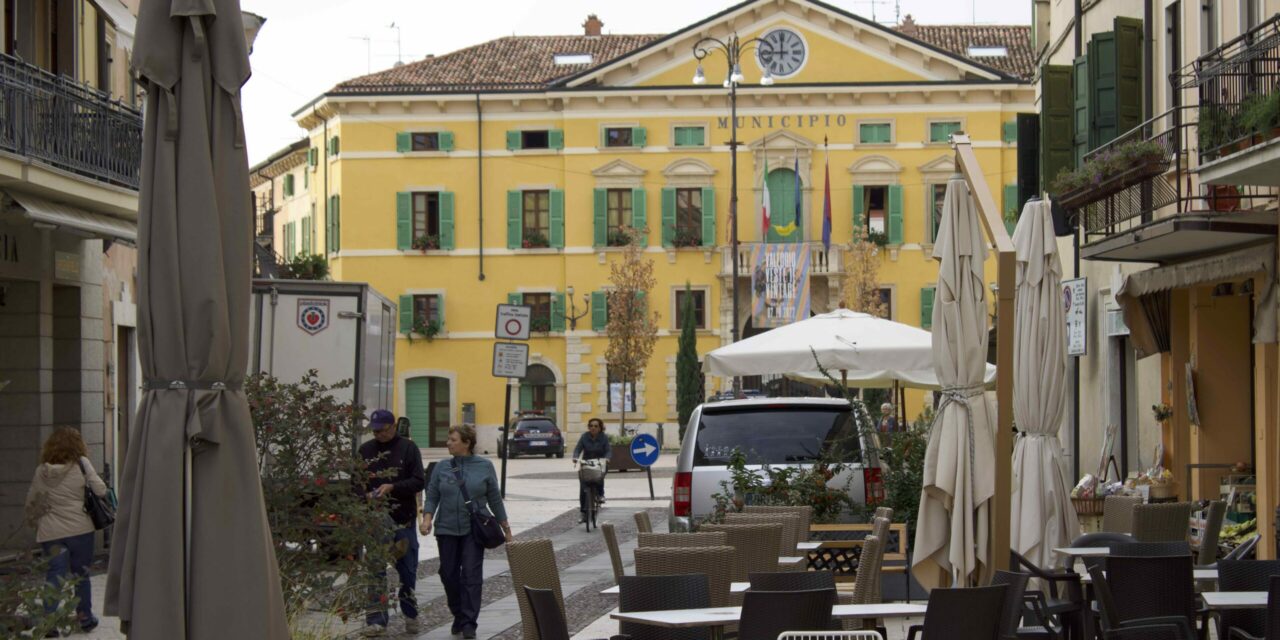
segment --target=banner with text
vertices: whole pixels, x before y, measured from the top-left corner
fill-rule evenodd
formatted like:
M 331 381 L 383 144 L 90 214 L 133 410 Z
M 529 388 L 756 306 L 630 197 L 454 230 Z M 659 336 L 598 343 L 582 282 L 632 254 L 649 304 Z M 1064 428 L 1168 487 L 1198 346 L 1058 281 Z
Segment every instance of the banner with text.
M 752 323 L 755 328 L 770 328 L 782 326 L 810 316 L 810 289 L 809 282 L 810 252 L 807 245 L 791 243 L 759 244 L 753 248 L 752 294 Z

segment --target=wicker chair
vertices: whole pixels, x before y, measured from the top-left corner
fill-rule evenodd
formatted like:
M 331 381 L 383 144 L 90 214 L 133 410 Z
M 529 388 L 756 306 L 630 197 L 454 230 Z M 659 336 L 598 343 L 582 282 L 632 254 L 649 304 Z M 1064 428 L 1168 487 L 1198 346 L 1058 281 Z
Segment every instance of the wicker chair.
M 1132 532 L 1134 507 L 1143 503 L 1143 498 L 1139 496 L 1106 496 L 1103 503 L 1103 518 L 1100 532 L 1128 534 Z
M 754 572 L 749 575 L 750 589 L 754 591 L 795 591 L 821 589 L 836 589 L 833 572 L 827 571 L 808 571 L 806 572 Z
M 1268 590 L 1270 583 L 1270 576 L 1280 575 L 1280 560 L 1229 560 L 1224 558 L 1218 561 L 1218 591 L 1259 591 Z M 1265 632 L 1268 611 L 1261 609 L 1234 609 L 1218 611 L 1218 638 L 1227 638 L 1232 627 L 1254 636 L 1262 636 Z
M 797 630 L 821 630 L 830 628 L 832 609 L 836 594 L 834 588 L 797 591 L 748 591 L 745 595 L 739 626 L 739 640 L 774 640 L 783 632 Z
M 1237 639 L 1244 640 L 1261 640 L 1261 638 L 1280 638 L 1280 575 L 1269 576 L 1268 589 L 1268 605 L 1265 611 L 1264 635 L 1254 635 L 1235 627 L 1229 628 L 1229 638 L 1233 640 Z
M 1124 533 L 1098 532 L 1084 533 L 1074 539 L 1069 546 L 1074 548 L 1089 547 L 1109 547 L 1113 544 L 1120 543 L 1131 543 L 1136 541 L 1131 535 Z M 1096 566 L 1105 570 L 1105 556 L 1083 557 L 1084 566 L 1089 567 Z M 1077 558 L 1073 556 L 1065 556 L 1065 568 L 1072 569 Z
M 619 610 L 623 612 L 686 609 L 711 607 L 707 575 L 693 574 L 692 575 L 626 576 L 620 581 Z M 711 635 L 710 628 L 665 629 L 646 625 L 622 622 L 619 628 L 620 634 L 635 640 L 707 640 Z
M 638 548 L 634 550 L 636 572 L 637 576 L 652 576 L 702 574 L 707 577 L 711 607 L 731 606 L 741 599 L 741 594 L 730 594 L 733 571 L 736 564 L 736 549 L 730 546 L 689 548 L 659 547 Z
M 736 549 L 739 561 L 734 565 L 733 581 L 746 581 L 750 572 L 774 572 L 779 571 L 780 544 L 782 533 L 782 525 L 774 524 L 769 525 L 761 524 L 716 524 L 702 526 L 700 531 L 724 531 L 727 535 L 728 544 Z
M 799 525 L 796 532 L 796 544 L 808 541 L 810 536 L 810 527 L 812 523 L 812 515 L 813 511 L 811 506 L 768 506 L 746 505 L 743 509 L 743 513 L 751 514 L 766 513 L 793 513 L 799 516 Z
M 642 533 L 650 533 L 653 531 L 651 521 L 647 511 L 634 512 L 634 517 L 636 524 L 637 532 Z
M 883 640 L 883 636 L 874 631 L 794 631 L 782 633 L 778 636 L 778 640 Z
M 1168 637 L 1159 634 L 1168 632 L 1162 629 L 1151 629 L 1152 626 L 1173 626 L 1179 629 L 1176 637 L 1182 640 L 1191 640 L 1197 636 L 1186 616 L 1180 615 L 1146 618 L 1122 618 L 1122 611 L 1117 605 L 1109 580 L 1100 568 L 1092 567 L 1087 570 L 1091 577 L 1100 612 L 1100 624 L 1104 638 L 1116 637 L 1116 631 L 1132 630 L 1132 636 L 1119 636 L 1123 638 L 1148 638 L 1147 633 L 1155 634 L 1155 638 Z M 1129 558 L 1125 560 L 1150 560 Z
M 728 545 L 727 536 L 724 532 L 698 532 L 696 533 L 639 533 L 637 539 L 637 547 L 693 547 L 724 546 Z
M 1132 536 L 1140 542 L 1178 541 L 1187 539 L 1189 519 L 1195 504 L 1188 502 L 1177 503 L 1141 504 L 1134 507 Z
M 780 554 L 793 555 L 797 554 L 797 547 L 790 543 L 796 539 L 798 530 L 800 526 L 800 517 L 793 513 L 784 513 L 780 512 L 771 514 L 759 513 L 727 513 L 724 520 L 724 524 L 780 524 L 783 528 L 780 546 Z
M 1208 627 L 1207 611 L 1197 611 L 1191 557 L 1187 555 L 1142 557 L 1112 556 L 1107 559 L 1106 585 L 1112 596 L 1114 615 L 1109 618 L 1120 625 L 1110 624 L 1107 628 L 1116 628 L 1131 620 L 1169 617 L 1184 618 L 1202 639 L 1207 637 Z M 1197 629 L 1195 623 L 1197 617 L 1204 618 Z
M 884 553 L 883 539 L 873 534 L 864 538 L 854 582 L 850 604 L 880 604 L 880 586 Z M 883 630 L 878 619 L 864 619 L 862 620 L 844 620 L 844 628 L 848 630 L 870 629 Z
M 533 621 L 541 640 L 570 640 L 565 615 L 555 592 L 549 589 L 540 589 L 527 586 L 517 592 L 523 594 L 526 601 L 530 602 Z
M 879 576 L 883 569 L 883 561 L 886 550 L 890 545 L 890 529 L 891 519 L 876 515 L 873 521 L 872 535 L 876 536 L 880 542 L 876 564 L 877 577 L 871 581 L 873 590 L 869 603 L 881 603 L 883 600 L 881 592 L 883 582 Z M 892 514 L 892 509 L 885 507 L 881 507 L 876 509 L 877 513 L 883 511 Z
M 1012 640 L 1028 638 L 1059 638 L 1063 636 L 1064 630 L 1051 624 L 1034 604 L 1036 600 L 1030 600 L 1033 604 L 1031 611 L 1028 611 L 1027 585 L 1031 577 L 1031 573 L 996 571 L 991 582 L 991 586 L 1004 585 L 1008 587 L 1004 606 L 1001 616 L 1001 639 Z M 1033 614 L 1040 624 L 1033 626 L 1023 626 L 1024 615 Z
M 523 633 L 523 637 L 532 640 L 555 640 L 540 636 L 530 601 L 526 594 L 525 587 L 551 590 L 554 595 L 561 619 L 564 618 L 564 600 L 552 542 L 548 538 L 509 542 L 506 546 L 511 578 L 521 614 Z
M 1085 612 L 1086 603 L 1080 574 L 1069 568 L 1056 571 L 1049 571 L 1039 567 L 1018 553 L 1011 551 L 1010 566 L 1030 573 L 1032 577 L 1040 580 L 1044 590 L 1031 593 L 1037 594 L 1031 603 L 1042 623 L 1048 626 L 1055 618 L 1060 622 L 1059 626 L 1074 637 L 1079 637 L 1076 631 Z
M 620 583 L 625 574 L 623 561 L 617 536 L 615 526 L 609 522 L 603 522 L 600 527 L 603 535 L 610 558 L 615 580 Z
M 1205 526 L 1201 539 L 1196 560 L 1196 564 L 1201 566 L 1213 564 L 1217 559 L 1219 538 L 1226 510 L 1226 502 L 1218 500 L 1209 503 Z
M 1104 633 L 1104 640 L 1193 640 L 1194 637 L 1185 625 L 1179 625 L 1175 623 L 1159 624 L 1132 626 L 1108 631 Z
M 985 587 L 933 589 L 930 593 L 923 625 L 914 625 L 909 628 L 908 640 L 914 640 L 920 633 L 925 640 L 963 639 L 968 640 L 998 640 L 1000 636 L 1001 616 L 1008 588 L 1005 584 Z

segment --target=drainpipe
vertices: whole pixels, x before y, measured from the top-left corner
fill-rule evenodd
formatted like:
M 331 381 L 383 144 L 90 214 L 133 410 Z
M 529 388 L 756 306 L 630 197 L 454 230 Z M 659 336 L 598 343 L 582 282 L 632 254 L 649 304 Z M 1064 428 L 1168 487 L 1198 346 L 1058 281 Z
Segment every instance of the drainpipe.
M 324 213 L 325 229 L 329 230 L 328 219 L 330 212 L 328 208 L 329 186 L 328 142 L 327 127 L 327 118 L 322 118 L 322 142 L 321 146 L 324 150 L 324 155 L 322 163 L 323 167 L 323 177 L 322 190 L 324 206 L 323 209 Z M 318 113 L 315 105 L 312 105 L 313 116 L 318 117 Z M 314 242 L 314 232 L 312 236 Z M 314 226 L 314 219 L 312 223 Z M 327 250 L 325 254 L 327 257 Z
M 1143 39 L 1143 53 L 1145 61 L 1145 67 L 1143 76 L 1144 104 L 1144 121 L 1148 121 L 1154 117 L 1154 78 L 1155 64 L 1153 52 L 1154 48 L 1154 30 L 1153 23 L 1154 11 L 1153 0 L 1144 0 Z
M 476 92 L 475 97 L 476 102 L 477 150 L 477 187 L 478 209 L 478 254 L 479 258 L 478 275 L 478 280 L 484 281 L 486 277 L 484 271 L 484 230 L 483 207 L 483 164 L 482 111 L 480 94 Z

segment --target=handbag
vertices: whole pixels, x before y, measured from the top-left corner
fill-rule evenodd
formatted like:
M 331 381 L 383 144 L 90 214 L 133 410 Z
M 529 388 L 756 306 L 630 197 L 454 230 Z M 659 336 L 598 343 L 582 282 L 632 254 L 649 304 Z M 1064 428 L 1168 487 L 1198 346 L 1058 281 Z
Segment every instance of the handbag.
M 494 549 L 505 543 L 505 537 L 498 522 L 494 516 L 482 510 L 471 499 L 463 478 L 461 469 L 455 458 L 451 463 L 451 467 L 459 486 L 464 502 L 468 508 L 470 516 L 471 532 L 486 549 Z
M 101 497 L 95 494 L 87 481 L 87 474 L 83 461 L 79 461 L 79 466 L 86 481 L 84 489 L 84 500 L 83 509 L 85 513 L 89 515 L 95 530 L 105 529 L 113 524 L 115 520 L 115 509 L 106 497 Z

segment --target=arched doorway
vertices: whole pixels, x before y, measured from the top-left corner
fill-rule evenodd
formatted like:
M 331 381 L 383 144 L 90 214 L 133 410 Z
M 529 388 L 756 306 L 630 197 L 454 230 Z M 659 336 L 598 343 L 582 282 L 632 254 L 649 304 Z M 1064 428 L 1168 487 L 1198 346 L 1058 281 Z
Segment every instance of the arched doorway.
M 775 243 L 802 242 L 804 229 L 796 227 L 797 198 L 802 194 L 803 185 L 798 183 L 796 172 L 789 168 L 778 168 L 770 171 L 766 179 L 770 197 L 770 227 L 768 235 L 768 242 Z
M 419 446 L 440 447 L 445 445 L 450 424 L 450 383 L 447 378 L 430 376 L 408 378 L 405 383 L 405 415 L 410 421 L 410 436 Z
M 529 410 L 540 411 L 552 419 L 556 418 L 556 382 L 555 375 L 550 368 L 540 364 L 530 364 L 527 369 L 526 376 L 520 380 L 520 392 L 519 406 L 520 410 L 525 411 Z

